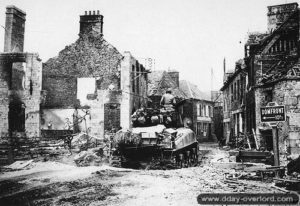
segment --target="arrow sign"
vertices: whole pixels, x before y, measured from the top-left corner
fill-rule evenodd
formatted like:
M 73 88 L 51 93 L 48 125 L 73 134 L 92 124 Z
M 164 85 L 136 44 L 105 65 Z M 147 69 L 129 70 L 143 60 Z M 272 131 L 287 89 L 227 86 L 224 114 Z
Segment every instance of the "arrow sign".
M 278 122 L 285 121 L 285 107 L 283 106 L 267 106 L 269 107 L 264 107 L 260 108 L 261 116 L 261 122 Z

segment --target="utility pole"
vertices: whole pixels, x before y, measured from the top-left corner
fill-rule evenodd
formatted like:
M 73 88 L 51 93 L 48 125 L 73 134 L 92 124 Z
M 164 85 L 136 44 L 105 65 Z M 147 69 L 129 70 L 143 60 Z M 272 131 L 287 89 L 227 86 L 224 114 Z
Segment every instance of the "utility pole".
M 274 160 L 274 166 L 280 166 L 279 152 L 278 137 L 278 133 L 277 124 L 276 126 L 272 126 L 272 132 L 273 140 L 273 144 Z

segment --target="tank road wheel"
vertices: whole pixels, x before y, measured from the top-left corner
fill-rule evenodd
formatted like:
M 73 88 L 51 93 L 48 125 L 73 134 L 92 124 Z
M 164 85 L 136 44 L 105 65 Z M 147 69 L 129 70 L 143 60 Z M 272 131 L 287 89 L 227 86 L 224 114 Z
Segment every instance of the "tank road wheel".
M 184 156 L 181 152 L 179 155 L 179 165 L 181 169 L 183 167 L 184 157 Z
M 179 165 L 180 160 L 179 155 L 176 155 L 175 158 L 175 164 L 177 168 Z
M 190 154 L 191 152 L 190 151 L 186 151 L 186 155 L 185 164 L 188 168 L 190 165 Z
M 196 148 L 192 148 L 192 157 L 194 165 L 196 162 L 197 164 L 197 149 Z

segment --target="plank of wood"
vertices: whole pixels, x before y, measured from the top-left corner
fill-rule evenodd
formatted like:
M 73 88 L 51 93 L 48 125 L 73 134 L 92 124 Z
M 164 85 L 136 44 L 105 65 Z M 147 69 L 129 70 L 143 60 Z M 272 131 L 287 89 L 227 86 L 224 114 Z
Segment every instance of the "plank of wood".
M 273 188 L 279 190 L 283 192 L 289 193 L 290 191 L 287 190 L 273 185 L 270 186 Z
M 280 35 L 275 35 L 273 38 L 267 45 L 262 52 L 262 54 L 266 54 L 270 49 L 276 42 L 280 37 Z
M 250 150 L 252 149 L 251 146 L 250 141 L 247 135 L 246 137 L 248 146 Z
M 260 145 L 259 146 L 258 140 L 256 134 L 254 130 L 254 128 L 252 128 L 252 131 L 253 133 L 256 146 L 257 151 L 258 150 Z

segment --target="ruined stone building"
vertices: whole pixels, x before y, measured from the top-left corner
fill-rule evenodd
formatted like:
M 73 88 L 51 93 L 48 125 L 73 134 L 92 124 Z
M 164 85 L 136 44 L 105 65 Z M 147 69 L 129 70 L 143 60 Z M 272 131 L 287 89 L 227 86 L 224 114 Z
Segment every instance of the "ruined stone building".
M 66 121 L 71 121 L 74 130 L 86 132 L 95 137 L 102 138 L 105 131 L 109 131 L 113 129 L 118 130 L 120 127 L 129 129 L 131 126 L 131 115 L 134 109 L 146 104 L 147 98 L 147 79 L 148 71 L 132 56 L 130 52 L 121 53 L 103 38 L 103 17 L 99 12 L 89 11 L 80 17 L 80 28 L 78 40 L 72 44 L 67 46 L 55 57 L 48 60 L 43 66 L 43 78 L 42 89 L 46 91 L 46 101 L 42 106 L 41 125 L 42 131 L 46 133 L 50 130 L 61 130 L 65 129 Z
M 26 13 L 13 6 L 8 6 L 6 12 L 5 39 L 4 52 L 0 54 L 0 83 L 1 99 L 0 112 L 1 117 L 0 126 L 1 137 L 16 134 L 28 137 L 40 137 L 52 131 L 65 130 L 76 132 L 87 132 L 91 135 L 99 138 L 103 138 L 105 131 L 116 130 L 121 127 L 130 129 L 133 110 L 147 104 L 147 77 L 149 72 L 128 52 L 121 53 L 103 38 L 103 17 L 98 11 L 88 12 L 80 17 L 80 30 L 78 40 L 72 44 L 67 46 L 55 57 L 48 60 L 43 64 L 36 53 L 23 53 Z
M 244 133 L 246 129 L 245 120 L 245 93 L 247 78 L 247 73 L 245 65 L 243 60 L 239 60 L 236 64 L 235 68 L 233 72 L 226 72 L 224 64 L 224 82 L 221 90 L 223 93 L 223 136 L 228 143 L 230 137 L 237 136 L 241 133 Z
M 245 46 L 245 57 L 246 69 L 248 72 L 248 81 L 246 107 L 246 122 L 248 131 L 255 130 L 256 134 L 259 138 L 261 145 L 270 150 L 272 149 L 272 136 L 271 127 L 267 124 L 261 121 L 260 108 L 265 106 L 270 102 L 274 102 L 280 105 L 284 105 L 286 110 L 286 121 L 280 124 L 279 137 L 279 149 L 282 154 L 286 152 L 291 153 L 299 154 L 300 148 L 300 68 L 299 59 L 300 53 L 299 48 L 299 39 L 300 35 L 299 30 L 299 10 L 297 2 L 288 4 L 269 6 L 267 15 L 268 21 L 268 29 L 266 33 L 251 33 Z
M 40 104 L 42 100 L 41 83 L 42 85 L 42 63 L 37 53 L 26 53 L 23 51 L 24 45 L 24 37 L 26 16 L 25 12 L 13 6 L 6 6 L 6 13 L 5 35 L 4 46 L 4 52 L 0 54 L 0 119 L 1 117 L 0 126 L 1 140 L 4 140 L 6 136 L 18 135 L 23 136 L 40 136 Z
M 102 139 L 107 131 L 117 130 L 121 128 L 131 129 L 131 115 L 135 109 L 147 104 L 147 81 L 149 71 L 133 57 L 130 52 L 121 53 L 103 38 L 103 16 L 97 11 L 86 13 L 80 17 L 80 30 L 78 40 L 72 44 L 67 46 L 55 57 L 43 64 L 37 53 L 23 53 L 26 15 L 24 11 L 13 6 L 7 6 L 6 13 L 4 52 L 0 54 L 0 127 L 1 139 L 0 162 L 10 162 L 14 159 L 32 158 L 30 150 L 46 138 L 68 133 L 74 133 L 85 132 L 94 137 Z

